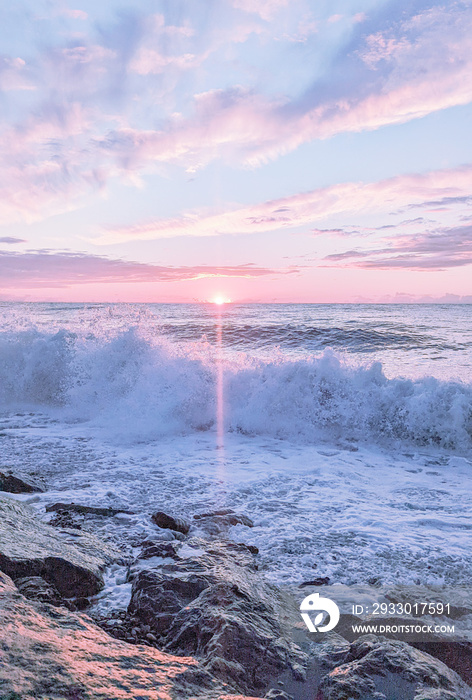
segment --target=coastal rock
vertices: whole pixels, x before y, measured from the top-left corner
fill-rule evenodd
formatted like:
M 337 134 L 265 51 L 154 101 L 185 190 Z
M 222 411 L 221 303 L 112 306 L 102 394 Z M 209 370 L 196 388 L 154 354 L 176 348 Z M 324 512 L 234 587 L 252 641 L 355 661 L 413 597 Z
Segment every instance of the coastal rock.
M 28 599 L 50 604 L 54 606 L 59 606 L 63 604 L 63 599 L 55 587 L 47 582 L 42 578 L 38 576 L 33 576 L 31 577 L 25 577 L 15 580 L 15 584 L 20 593 Z
M 243 514 L 238 514 L 230 509 L 223 509 L 206 513 L 193 515 L 199 529 L 203 531 L 206 536 L 219 538 L 228 536 L 229 528 L 238 524 L 252 528 L 254 525 L 253 521 L 247 516 Z
M 28 506 L 7 498 L 0 498 L 0 570 L 15 579 L 34 576 L 39 576 L 52 585 L 65 597 L 85 597 L 96 594 L 103 586 L 102 571 L 106 565 L 120 558 L 120 552 L 88 533 L 76 530 L 54 528 L 40 521 Z
M 42 489 L 38 486 L 26 482 L 22 479 L 13 475 L 11 472 L 6 473 L 0 470 L 0 491 L 2 491 L 17 494 L 27 493 L 42 492 Z
M 97 507 L 71 503 L 59 503 L 61 502 L 52 504 L 46 506 L 46 512 L 70 513 L 89 514 L 103 516 L 114 516 L 121 513 L 132 515 L 133 511 L 109 507 Z
M 188 533 L 190 528 L 190 524 L 186 520 L 179 518 L 171 516 L 163 512 L 159 511 L 151 516 L 152 521 L 160 528 L 173 530 L 173 531 L 182 533 L 184 536 Z
M 162 543 L 155 551 L 158 558 L 153 569 L 141 568 L 152 564 L 149 560 L 138 559 L 130 571 L 133 577 L 131 602 L 127 611 L 146 623 L 158 637 L 159 644 L 168 652 L 196 655 L 212 675 L 230 684 L 240 692 L 259 692 L 280 674 L 289 671 L 296 680 L 302 680 L 307 657 L 291 639 L 289 629 L 283 624 L 284 607 L 280 591 L 266 583 L 258 573 L 254 558 L 245 546 L 230 542 L 207 541 L 192 537 L 183 545 L 173 543 L 166 563 Z M 147 553 L 154 551 L 147 545 Z
M 404 700 L 423 700 L 427 698 L 441 700 L 472 700 L 472 689 L 464 683 L 458 675 L 437 659 L 412 647 L 404 642 L 371 635 L 365 635 L 352 643 L 345 663 L 333 669 L 321 682 L 317 700 L 362 700 L 367 697 L 388 698 L 393 692 Z
M 195 659 L 170 655 L 148 646 L 132 645 L 113 639 L 93 623 L 87 616 L 25 599 L 17 590 L 10 578 L 0 573 L 0 625 L 2 640 L 0 647 L 0 698 L 35 700 L 151 700 L 170 698 L 182 700 L 232 700 L 225 687 L 200 666 Z

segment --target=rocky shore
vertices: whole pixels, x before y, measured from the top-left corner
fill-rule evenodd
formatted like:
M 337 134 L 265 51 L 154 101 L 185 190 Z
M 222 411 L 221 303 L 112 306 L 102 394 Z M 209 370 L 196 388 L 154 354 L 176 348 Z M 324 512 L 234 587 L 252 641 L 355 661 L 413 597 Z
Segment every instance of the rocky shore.
M 367 634 L 348 642 L 346 619 L 333 632 L 311 635 L 300 618 L 299 604 L 302 597 L 328 583 L 323 577 L 306 585 L 301 592 L 280 589 L 268 583 L 258 569 L 258 549 L 234 542 L 229 536 L 233 525 L 252 526 L 250 519 L 229 509 L 197 514 L 188 519 L 161 511 L 149 513 L 157 535 L 140 543 L 131 554 L 93 534 L 93 518 L 109 518 L 123 512 L 100 506 L 52 502 L 47 506 L 52 518 L 47 524 L 29 507 L 10 495 L 48 489 L 5 471 L 0 473 L 0 619 L 0 700 L 178 700 L 263 698 L 277 700 L 472 700 L 472 646 L 466 639 L 438 637 L 423 644 Z M 106 568 L 118 563 L 126 567 L 132 594 L 127 608 L 110 615 L 99 614 L 92 601 L 103 587 Z M 472 600 L 456 609 L 457 620 L 472 614 Z

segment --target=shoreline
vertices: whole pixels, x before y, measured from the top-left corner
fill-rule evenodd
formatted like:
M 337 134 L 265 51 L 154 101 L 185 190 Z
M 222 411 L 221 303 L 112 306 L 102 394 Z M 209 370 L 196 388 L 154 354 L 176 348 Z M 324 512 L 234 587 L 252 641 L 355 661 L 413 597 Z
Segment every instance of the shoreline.
M 61 593 L 53 604 L 44 602 L 51 584 L 51 574 L 43 571 L 47 584 L 29 590 L 21 580 L 19 587 L 2 577 L 5 600 L 14 599 L 18 611 L 32 605 L 35 615 L 41 615 L 50 634 L 51 620 L 60 616 L 65 625 L 72 614 L 76 623 L 86 625 L 87 633 L 103 641 L 104 628 L 112 644 L 124 645 L 136 660 L 136 653 L 152 665 L 157 663 L 158 656 L 151 661 L 148 653 L 171 654 L 165 662 L 159 661 L 162 686 L 171 698 L 221 698 L 244 694 L 248 697 L 302 700 L 343 700 L 354 689 L 362 687 L 364 692 L 395 692 L 399 699 L 416 698 L 416 691 L 425 692 L 425 679 L 419 669 L 427 668 L 435 688 L 442 687 L 440 698 L 472 698 L 472 691 L 456 673 L 435 657 L 442 655 L 471 682 L 472 673 L 461 667 L 461 658 L 472 658 L 472 644 L 462 640 L 462 648 L 444 639 L 436 641 L 434 657 L 401 641 L 370 635 L 349 642 L 337 631 L 318 638 L 306 631 L 298 611 L 299 598 L 315 590 L 329 590 L 329 586 L 305 588 L 297 600 L 296 589 L 282 589 L 269 584 L 257 569 L 257 552 L 246 545 L 239 545 L 227 537 L 240 515 L 233 513 L 207 515 L 208 539 L 186 532 L 185 519 L 177 520 L 177 530 L 155 526 L 157 540 L 144 542 L 128 568 L 132 587 L 132 605 L 124 617 L 110 617 L 98 620 L 82 595 L 75 596 L 76 612 L 66 611 Z M 43 524 L 31 510 L 2 492 L 0 502 L 5 508 L 5 498 L 30 515 L 39 530 L 43 528 L 65 549 L 67 539 L 92 538 L 102 557 L 111 547 L 92 536 L 94 518 L 113 517 L 101 503 L 95 509 L 54 507 L 55 525 Z M 28 673 L 17 666 L 13 686 L 0 676 L 0 691 L 17 692 L 36 663 L 38 678 L 42 677 L 40 656 L 35 660 L 33 654 Z M 87 686 L 80 674 L 70 686 L 81 689 L 76 698 L 100 698 L 112 697 Z M 188 663 L 189 667 L 180 672 L 178 682 L 170 681 L 173 665 Z M 70 698 L 72 695 L 28 695 L 23 692 L 22 699 Z M 89 521 L 86 530 L 76 530 L 77 516 Z M 156 693 L 155 680 L 146 698 L 166 697 Z M 128 694 L 115 696 L 135 699 L 137 691 L 129 687 Z M 112 564 L 112 559 L 106 559 L 98 566 L 103 571 Z M 172 600 L 164 623 L 162 612 L 169 603 L 169 594 Z M 345 677 L 342 687 L 337 681 L 341 668 Z M 56 649 L 49 653 L 57 660 L 62 653 Z M 396 658 L 397 667 L 392 671 L 391 656 Z M 85 548 L 90 556 L 91 551 L 89 542 Z M 34 566 L 29 573 L 38 574 Z M 205 636 L 200 630 L 209 629 Z

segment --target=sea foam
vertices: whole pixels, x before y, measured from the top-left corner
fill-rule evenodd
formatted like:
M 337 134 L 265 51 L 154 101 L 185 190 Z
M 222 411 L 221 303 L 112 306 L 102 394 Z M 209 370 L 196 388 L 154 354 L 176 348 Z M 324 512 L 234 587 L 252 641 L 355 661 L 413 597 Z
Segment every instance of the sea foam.
M 148 441 L 164 436 L 211 430 L 216 427 L 218 358 L 217 348 L 195 344 L 176 344 L 164 339 L 144 336 L 135 328 L 107 337 L 73 333 L 64 330 L 53 333 L 30 330 L 0 333 L 0 406 L 2 410 L 40 408 L 68 421 L 87 421 L 106 431 L 109 436 L 132 441 Z M 464 383 L 440 380 L 430 377 L 416 379 L 386 378 L 380 363 L 355 366 L 328 349 L 322 355 L 291 361 L 275 353 L 273 360 L 249 358 L 243 355 L 222 360 L 223 384 L 223 417 L 225 430 L 306 442 L 349 440 L 378 444 L 394 441 L 404 445 L 432 445 L 464 452 L 472 446 L 472 387 Z

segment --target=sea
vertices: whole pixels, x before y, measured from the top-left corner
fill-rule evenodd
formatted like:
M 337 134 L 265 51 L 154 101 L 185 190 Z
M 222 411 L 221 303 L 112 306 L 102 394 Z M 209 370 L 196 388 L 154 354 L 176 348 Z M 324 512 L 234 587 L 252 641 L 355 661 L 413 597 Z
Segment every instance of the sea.
M 318 577 L 328 577 L 330 585 L 393 584 L 441 586 L 469 586 L 472 579 L 471 495 L 472 477 L 472 305 L 277 304 L 86 304 L 1 302 L 0 311 L 0 470 L 7 468 L 45 480 L 46 493 L 14 496 L 29 503 L 47 521 L 46 505 L 55 501 L 121 508 L 133 512 L 103 519 L 102 534 L 133 554 L 144 539 L 172 536 L 156 529 L 149 515 L 159 509 L 191 520 L 194 514 L 229 507 L 252 518 L 254 528 L 238 525 L 230 529 L 232 539 L 259 547 L 259 568 L 272 583 L 295 586 Z M 106 611 L 126 606 L 131 591 L 124 567 L 115 566 L 106 573 L 106 586 L 97 603 Z

